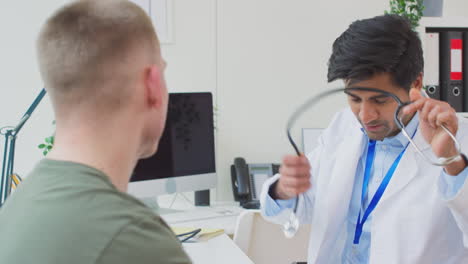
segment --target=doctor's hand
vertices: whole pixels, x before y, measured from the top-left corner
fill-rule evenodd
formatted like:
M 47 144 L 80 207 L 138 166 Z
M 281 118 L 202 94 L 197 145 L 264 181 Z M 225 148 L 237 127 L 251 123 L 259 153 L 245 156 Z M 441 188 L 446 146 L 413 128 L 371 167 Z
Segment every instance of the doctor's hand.
M 438 157 L 448 157 L 458 154 L 455 144 L 449 135 L 445 132 L 441 126 L 443 124 L 454 135 L 456 135 L 458 128 L 458 121 L 455 110 L 446 102 L 424 97 L 418 89 L 412 88 L 410 91 L 410 100 L 414 102 L 403 108 L 403 114 L 410 115 L 418 111 L 419 113 L 419 126 L 424 139 L 431 145 L 433 153 Z M 458 174 L 461 164 L 456 164 L 460 162 L 455 162 L 448 165 L 445 168 L 448 174 L 454 175 Z
M 288 155 L 284 157 L 279 171 L 281 175 L 275 187 L 275 195 L 277 199 L 285 200 L 290 199 L 295 197 L 299 194 L 307 191 L 311 187 L 310 178 L 311 177 L 310 173 L 311 167 L 309 162 L 307 158 L 301 153 L 301 156 L 293 155 Z

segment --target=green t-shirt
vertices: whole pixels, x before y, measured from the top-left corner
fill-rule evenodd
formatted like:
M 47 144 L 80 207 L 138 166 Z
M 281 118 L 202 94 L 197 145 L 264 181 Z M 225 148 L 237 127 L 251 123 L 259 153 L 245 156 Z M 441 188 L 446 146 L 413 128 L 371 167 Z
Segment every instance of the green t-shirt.
M 32 172 L 9 198 L 0 210 L 0 263 L 29 264 L 120 264 L 191 263 L 175 235 L 163 220 L 138 200 L 127 194 L 117 190 L 105 174 L 91 167 L 71 162 L 44 159 L 38 163 Z

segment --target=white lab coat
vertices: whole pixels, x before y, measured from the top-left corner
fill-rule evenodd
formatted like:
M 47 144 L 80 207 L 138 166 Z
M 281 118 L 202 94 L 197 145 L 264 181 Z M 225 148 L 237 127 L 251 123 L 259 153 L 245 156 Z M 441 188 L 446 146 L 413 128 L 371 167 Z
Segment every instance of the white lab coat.
M 447 201 L 442 198 L 439 189 L 444 184 L 440 182 L 441 167 L 432 166 L 421 157 L 412 146 L 408 146 L 383 196 L 372 214 L 371 233 L 370 263 L 383 264 L 433 264 L 468 263 L 468 183 L 464 185 L 454 199 Z M 350 110 L 346 109 L 338 114 L 319 139 L 319 145 L 308 157 L 311 163 L 311 189 L 299 197 L 298 214 L 301 223 L 311 223 L 311 230 L 309 244 L 308 263 L 341 263 L 341 254 L 346 236 L 346 221 L 357 165 L 366 145 L 366 139 L 358 122 Z M 468 151 L 468 122 L 460 119 L 457 137 L 461 142 L 462 150 Z M 279 175 L 275 175 L 264 184 L 261 196 L 262 207 L 266 206 L 266 196 L 270 185 L 278 179 Z M 427 144 L 418 130 L 413 140 L 426 151 L 430 151 L 430 145 Z M 274 222 L 278 220 L 278 216 L 265 218 Z M 264 207 L 261 211 L 265 217 Z

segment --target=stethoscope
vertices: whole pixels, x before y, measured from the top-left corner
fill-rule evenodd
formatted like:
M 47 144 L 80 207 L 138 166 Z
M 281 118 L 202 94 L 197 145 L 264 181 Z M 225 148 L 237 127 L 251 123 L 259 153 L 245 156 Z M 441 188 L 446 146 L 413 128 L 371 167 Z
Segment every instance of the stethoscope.
M 456 138 L 445 125 L 441 125 L 442 129 L 449 135 L 454 142 L 457 150 L 457 154 L 450 157 L 440 157 L 435 161 L 428 157 L 414 142 L 411 136 L 407 132 L 403 120 L 399 115 L 403 107 L 412 103 L 413 102 L 402 102 L 395 94 L 375 88 L 361 87 L 353 87 L 349 88 L 336 88 L 321 93 L 311 98 L 301 105 L 291 116 L 288 121 L 286 130 L 289 141 L 298 155 L 302 155 L 296 143 L 292 138 L 290 131 L 292 127 L 300 116 L 311 107 L 315 105 L 323 99 L 332 95 L 343 92 L 347 94 L 353 91 L 358 91 L 377 92 L 392 98 L 397 102 L 398 106 L 395 111 L 394 116 L 394 120 L 396 124 L 401 130 L 402 134 L 407 138 L 410 143 L 423 158 L 429 163 L 436 166 L 445 166 L 453 162 L 461 159 L 461 146 Z M 299 222 L 297 216 L 297 209 L 299 201 L 299 196 L 297 196 L 295 202 L 294 208 L 286 222 L 283 225 L 283 232 L 287 238 L 292 238 L 297 233 L 299 226 Z M 426 92 L 422 89 L 422 96 L 429 97 Z

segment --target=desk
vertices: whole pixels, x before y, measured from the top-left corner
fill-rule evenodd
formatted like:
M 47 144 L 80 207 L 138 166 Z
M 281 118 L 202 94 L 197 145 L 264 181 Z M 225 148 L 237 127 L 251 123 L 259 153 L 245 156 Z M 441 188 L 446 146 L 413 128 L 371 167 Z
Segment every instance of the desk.
M 236 227 L 238 215 L 245 209 L 241 208 L 238 203 L 230 202 L 215 202 L 212 206 L 206 207 L 196 207 L 189 203 L 179 203 L 172 204 L 170 208 L 180 210 L 180 212 L 162 213 L 161 216 L 170 226 L 177 227 L 212 228 L 223 229 L 226 233 L 202 242 L 188 243 L 183 243 L 183 247 L 192 260 L 194 264 L 217 264 L 221 263 L 226 264 L 253 264 L 246 254 L 239 248 L 229 236 L 233 236 Z
M 216 205 L 208 207 L 195 207 L 180 212 L 163 214 L 161 216 L 170 226 L 178 227 L 212 228 L 223 229 L 227 235 L 233 235 L 235 230 L 238 215 L 245 209 L 242 208 L 237 205 Z
M 158 203 L 163 209 L 170 208 L 170 211 L 164 210 L 160 212 L 161 217 L 170 225 L 176 227 L 216 228 L 217 229 L 223 229 L 227 235 L 233 235 L 235 230 L 238 215 L 245 209 L 239 206 L 238 202 L 231 201 L 219 202 L 221 201 L 211 202 L 211 206 L 194 206 L 194 203 L 181 194 L 174 196 L 158 196 Z
M 221 264 L 219 263 L 228 264 L 254 264 L 236 244 L 225 234 L 218 236 L 213 238 L 207 241 L 202 242 L 190 243 L 183 243 L 183 247 L 192 260 L 194 264 Z

